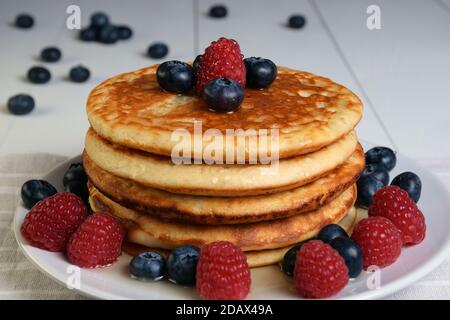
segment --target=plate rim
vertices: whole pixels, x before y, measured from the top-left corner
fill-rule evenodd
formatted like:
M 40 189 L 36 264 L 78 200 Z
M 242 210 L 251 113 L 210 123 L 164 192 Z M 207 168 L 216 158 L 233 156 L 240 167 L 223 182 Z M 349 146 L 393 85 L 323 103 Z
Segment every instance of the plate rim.
M 331 297 L 328 299 L 341 300 L 353 300 L 376 299 L 388 296 L 405 288 L 424 277 L 443 263 L 450 253 L 450 230 L 448 230 L 445 243 L 443 243 L 436 255 L 426 261 L 425 263 L 415 270 L 403 275 L 378 289 L 369 290 L 353 295 L 342 297 Z M 63 286 L 80 294 L 80 295 L 95 299 L 122 300 L 128 300 L 134 298 L 124 296 L 98 289 L 91 285 L 84 285 L 82 290 L 76 288 L 70 289 L 68 288 L 66 282 L 50 272 L 38 261 L 25 246 L 24 242 L 22 242 L 22 236 L 18 227 L 18 221 L 19 211 L 25 209 L 19 198 L 14 212 L 13 223 L 13 232 L 17 243 L 21 251 L 29 261 L 31 261 L 42 273 Z M 417 161 L 409 157 L 402 154 L 401 156 L 415 163 L 415 165 L 432 177 L 433 182 L 448 193 L 449 191 L 437 176 Z M 67 166 L 81 158 L 81 154 L 76 156 L 69 158 L 53 168 L 41 176 L 42 177 L 50 175 L 55 171 Z M 447 197 L 447 201 L 450 206 L 450 201 Z M 153 300 L 163 300 L 157 298 Z

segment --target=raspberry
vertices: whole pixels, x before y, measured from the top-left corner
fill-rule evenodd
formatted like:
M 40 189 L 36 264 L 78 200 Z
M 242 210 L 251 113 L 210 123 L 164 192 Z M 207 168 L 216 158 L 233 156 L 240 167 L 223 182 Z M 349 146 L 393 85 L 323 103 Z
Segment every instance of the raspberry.
M 360 221 L 355 227 L 351 237 L 361 248 L 363 255 L 363 265 L 366 270 L 370 265 L 375 265 L 381 268 L 385 267 L 395 262 L 398 257 L 400 256 L 402 244 L 401 234 L 395 225 L 389 220 L 383 217 L 370 217 Z
M 210 81 L 217 78 L 227 78 L 236 81 L 243 87 L 245 87 L 246 77 L 246 71 L 239 45 L 236 41 L 222 37 L 216 41 L 213 41 L 203 54 L 199 64 L 197 72 L 196 91 L 198 95 L 201 95 L 206 84 Z
M 415 202 L 411 199 L 406 191 L 396 186 L 388 186 L 379 190 L 375 195 L 373 199 L 373 202 L 368 212 L 370 216 L 381 216 L 390 220 L 399 230 L 402 238 L 403 245 L 420 243 L 425 238 L 426 230 L 425 219 L 422 213 L 418 208 Z
M 334 295 L 344 288 L 349 280 L 348 269 L 343 258 L 329 245 L 319 240 L 311 240 L 302 246 L 297 255 L 294 273 L 294 282 L 299 295 L 306 298 L 325 298 Z
M 67 255 L 70 262 L 80 267 L 87 268 L 103 267 L 111 264 L 117 260 L 121 253 L 121 247 L 124 236 L 124 232 L 120 223 L 117 219 L 108 213 L 99 212 L 93 214 L 84 221 L 77 230 L 70 238 L 67 247 Z
M 236 299 L 244 299 L 248 294 L 250 290 L 251 278 L 246 256 L 239 247 L 229 242 L 223 241 L 219 241 L 202 246 L 197 266 L 196 283 L 196 287 L 200 294 L 205 299 L 221 300 Z
M 56 194 L 37 203 L 27 214 L 21 227 L 21 232 L 25 239 L 33 246 L 50 251 L 59 252 L 63 252 L 72 233 L 76 230 L 86 217 L 86 208 L 82 200 L 77 196 L 71 193 L 65 192 Z

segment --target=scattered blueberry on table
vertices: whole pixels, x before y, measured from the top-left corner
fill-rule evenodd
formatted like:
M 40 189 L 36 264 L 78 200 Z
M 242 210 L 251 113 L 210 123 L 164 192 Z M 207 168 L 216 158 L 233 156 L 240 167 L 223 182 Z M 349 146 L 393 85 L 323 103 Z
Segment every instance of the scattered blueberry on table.
M 94 41 L 105 44 L 114 44 L 121 40 L 126 40 L 131 38 L 133 34 L 132 30 L 129 26 L 123 25 L 115 25 L 110 22 L 108 15 L 102 12 L 97 12 L 92 14 L 90 20 L 90 25 L 80 30 L 79 35 L 79 39 L 83 41 L 90 42 Z
M 51 75 L 50 71 L 46 68 L 41 66 L 34 66 L 29 69 L 27 76 L 29 81 L 36 84 L 42 84 L 46 83 L 51 80 Z
M 111 25 L 107 25 L 102 27 L 101 27 L 98 32 L 98 36 L 97 40 L 102 43 L 105 44 L 113 44 L 119 41 L 119 33 L 118 28 L 115 27 Z
M 295 14 L 297 15 L 293 15 L 288 18 L 288 27 L 294 29 L 300 29 L 304 27 L 306 23 L 306 19 L 303 15 Z
M 80 40 L 85 41 L 95 41 L 97 37 L 97 29 L 94 27 L 90 26 L 86 28 L 85 28 L 80 31 L 79 36 Z
M 326 243 L 329 243 L 336 238 L 341 237 L 348 237 L 347 233 L 340 225 L 336 224 L 329 224 L 327 225 L 321 229 L 317 237 L 320 240 Z
M 227 113 L 236 111 L 240 106 L 244 97 L 244 90 L 240 84 L 233 80 L 226 78 L 218 78 L 212 80 L 208 82 L 204 89 L 203 93 L 203 97 L 209 107 L 211 111 L 218 112 L 223 112 Z
M 154 59 L 159 59 L 163 58 L 168 54 L 169 50 L 168 46 L 164 43 L 160 42 L 156 42 L 156 43 L 151 44 L 148 48 L 147 52 L 148 56 Z
M 18 14 L 15 21 L 15 26 L 22 29 L 27 29 L 31 28 L 34 24 L 34 19 L 31 15 L 27 14 Z
M 193 88 L 194 84 L 194 79 L 193 70 L 191 66 L 186 63 L 176 60 L 171 61 L 167 61 L 161 64 L 158 68 L 156 74 L 158 83 L 164 90 L 181 94 L 189 91 Z
M 81 65 L 79 65 L 70 69 L 69 76 L 70 80 L 74 82 L 80 83 L 84 82 L 88 80 L 90 76 L 90 70 L 85 67 Z
M 277 75 L 277 68 L 275 64 L 271 60 L 258 57 L 252 57 L 244 59 L 244 63 L 246 68 L 246 86 L 252 88 L 264 88 L 269 86 L 275 79 Z
M 227 16 L 228 12 L 227 8 L 223 5 L 215 5 L 211 7 L 209 11 L 209 16 L 213 18 L 223 18 Z
M 40 55 L 42 60 L 45 62 L 56 62 L 60 60 L 62 55 L 61 50 L 56 47 L 47 47 L 42 50 Z
M 396 163 L 396 156 L 393 150 L 390 149 L 390 148 L 378 146 L 373 148 L 369 150 L 365 153 L 366 163 L 367 164 L 375 163 L 384 166 L 387 171 L 390 171 L 395 167 Z
M 33 110 L 35 106 L 35 102 L 33 98 L 29 95 L 25 94 L 18 94 L 8 99 L 7 105 L 8 109 L 12 114 L 18 115 L 22 115 L 30 113 Z
M 107 25 L 109 25 L 109 18 L 105 13 L 101 12 L 96 12 L 91 15 L 91 20 L 90 18 L 91 24 L 91 26 L 96 27 L 103 27 Z
M 200 249 L 193 246 L 188 245 L 179 247 L 173 250 L 170 254 L 167 261 L 168 276 L 169 280 L 175 283 L 188 286 L 195 285 L 196 279 L 196 272 L 197 264 L 200 253 Z
M 119 39 L 124 40 L 130 39 L 132 37 L 133 33 L 131 28 L 127 26 L 119 26 L 118 25 L 117 30 L 119 34 Z
M 24 205 L 27 209 L 31 209 L 34 205 L 40 201 L 49 197 L 57 193 L 56 188 L 48 182 L 44 180 L 28 180 L 22 185 L 21 190 L 21 197 Z
M 362 272 L 363 266 L 363 257 L 361 249 L 355 242 L 348 237 L 338 237 L 329 242 L 330 246 L 336 250 L 341 256 L 343 258 L 348 269 L 348 274 L 350 278 L 355 278 Z
M 302 245 L 303 244 L 299 244 L 291 248 L 285 253 L 281 266 L 282 271 L 288 276 L 293 276 L 296 260 L 298 251 L 299 251 Z
M 149 251 L 140 254 L 132 259 L 129 265 L 129 273 L 132 278 L 143 281 L 154 281 L 161 280 L 166 274 L 166 262 L 163 256 L 156 252 Z
M 391 185 L 397 186 L 406 191 L 416 204 L 419 201 L 422 187 L 422 183 L 418 175 L 412 172 L 403 172 L 397 176 L 392 180 Z

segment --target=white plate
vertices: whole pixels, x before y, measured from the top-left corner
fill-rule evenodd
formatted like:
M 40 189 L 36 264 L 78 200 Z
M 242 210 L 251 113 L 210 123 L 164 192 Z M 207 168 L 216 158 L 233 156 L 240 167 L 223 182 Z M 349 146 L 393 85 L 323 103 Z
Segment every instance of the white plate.
M 413 171 L 419 175 L 423 184 L 422 194 L 419 205 L 426 217 L 427 231 L 426 239 L 419 245 L 403 249 L 400 258 L 392 265 L 380 271 L 380 285 L 379 289 L 369 289 L 367 284 L 373 278 L 373 274 L 362 273 L 357 279 L 353 280 L 334 298 L 343 299 L 370 299 L 383 297 L 401 289 L 411 284 L 424 276 L 435 268 L 448 256 L 450 249 L 450 233 L 448 227 L 450 223 L 450 201 L 445 188 L 440 181 L 424 168 L 405 156 L 398 155 L 397 167 L 391 173 L 391 178 L 403 171 Z M 103 299 L 199 299 L 198 293 L 192 288 L 186 288 L 166 281 L 152 282 L 139 282 L 128 277 L 127 269 L 131 257 L 124 253 L 114 265 L 106 268 L 93 270 L 85 269 L 79 269 L 80 287 L 76 290 L 85 295 Z M 63 254 L 49 252 L 29 246 L 20 233 L 20 227 L 27 212 L 25 208 L 19 206 L 16 211 L 14 223 L 14 231 L 19 245 L 26 256 L 40 269 L 58 282 L 76 284 L 77 273 L 67 261 Z M 252 287 L 248 299 L 298 299 L 291 283 L 276 266 L 252 269 Z M 43 178 L 53 184 L 58 190 L 62 190 L 61 180 L 70 163 L 81 161 L 79 156 L 57 167 Z

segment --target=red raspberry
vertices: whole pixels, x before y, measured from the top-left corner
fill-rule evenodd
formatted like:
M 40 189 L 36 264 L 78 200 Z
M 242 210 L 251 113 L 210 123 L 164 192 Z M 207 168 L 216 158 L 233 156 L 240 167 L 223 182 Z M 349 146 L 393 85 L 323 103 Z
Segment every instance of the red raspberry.
M 201 58 L 197 71 L 196 90 L 197 94 L 201 95 L 206 84 L 210 81 L 217 78 L 228 78 L 236 81 L 243 87 L 245 87 L 246 75 L 246 71 L 239 45 L 236 41 L 222 37 L 216 41 L 213 41 L 205 51 Z
M 425 238 L 426 230 L 425 219 L 422 213 L 418 208 L 414 201 L 410 198 L 407 192 L 396 186 L 388 186 L 378 190 L 373 199 L 373 202 L 368 212 L 370 216 L 381 216 L 390 220 L 399 230 L 402 237 L 403 245 L 420 243 Z
M 65 251 L 66 246 L 70 236 L 76 230 L 86 217 L 86 208 L 82 200 L 72 193 L 65 192 L 56 194 L 37 203 L 27 214 L 21 227 L 21 232 L 25 239 L 33 246 L 50 251 L 60 252 Z
M 363 265 L 366 270 L 370 265 L 375 265 L 381 268 L 385 267 L 395 262 L 398 257 L 400 256 L 402 244 L 401 234 L 395 225 L 389 220 L 383 217 L 370 217 L 360 221 L 355 227 L 351 237 L 361 248 L 363 255 Z
M 298 294 L 303 297 L 308 298 L 325 298 L 336 294 L 345 287 L 349 280 L 348 269 L 343 258 L 329 245 L 319 240 L 311 240 L 302 246 L 297 254 L 294 272 L 294 280 Z
M 70 262 L 80 267 L 87 268 L 103 267 L 111 264 L 117 260 L 121 253 L 121 247 L 124 236 L 124 232 L 120 223 L 117 219 L 108 213 L 99 212 L 92 215 L 86 219 L 72 236 L 69 241 L 67 247 L 67 255 Z
M 247 296 L 250 290 L 251 278 L 246 256 L 239 247 L 229 242 L 223 241 L 219 241 L 202 246 L 197 266 L 196 281 L 196 287 L 203 299 L 219 300 L 243 299 Z

